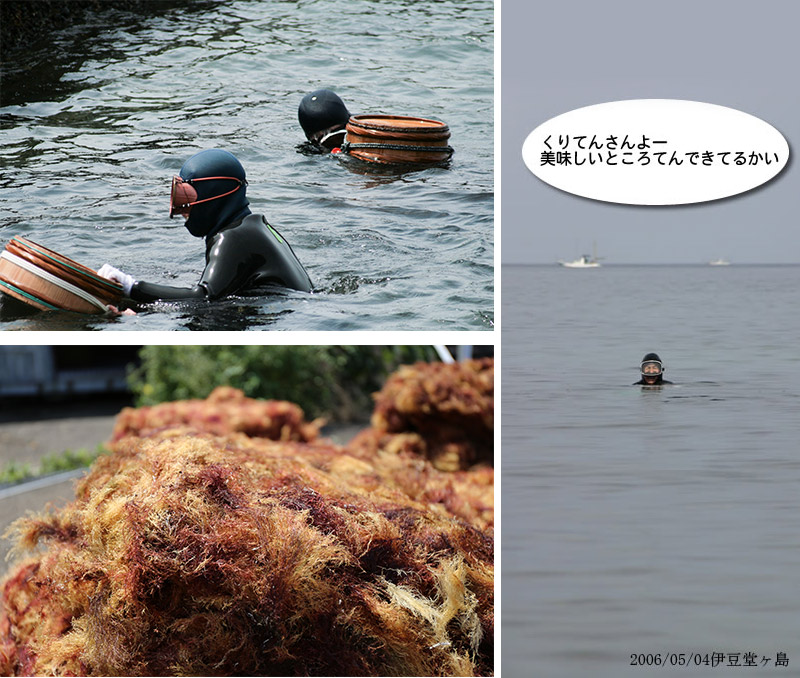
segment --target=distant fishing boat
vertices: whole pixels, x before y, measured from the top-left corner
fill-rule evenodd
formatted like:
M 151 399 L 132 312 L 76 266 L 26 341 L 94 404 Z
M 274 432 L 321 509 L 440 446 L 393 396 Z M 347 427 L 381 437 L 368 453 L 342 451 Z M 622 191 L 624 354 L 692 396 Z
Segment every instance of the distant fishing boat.
M 600 263 L 594 259 L 589 257 L 589 255 L 581 255 L 578 259 L 571 261 L 560 261 L 558 262 L 561 266 L 571 268 L 593 268 L 600 267 Z
M 578 259 L 571 261 L 558 260 L 559 265 L 569 268 L 594 268 L 601 267 L 596 253 L 596 243 L 593 247 L 593 254 L 591 257 L 587 254 L 581 255 Z
M 729 266 L 730 264 L 731 263 L 723 258 L 718 258 L 718 259 L 710 261 L 707 263 L 711 266 Z

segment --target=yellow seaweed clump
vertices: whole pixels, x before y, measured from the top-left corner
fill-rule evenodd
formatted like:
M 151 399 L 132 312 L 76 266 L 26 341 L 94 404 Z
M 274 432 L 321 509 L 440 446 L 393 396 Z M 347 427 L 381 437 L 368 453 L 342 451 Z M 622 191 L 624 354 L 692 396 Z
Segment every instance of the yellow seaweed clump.
M 488 534 L 376 480 L 366 465 L 332 445 L 252 440 L 240 434 L 222 436 L 168 429 L 145 437 L 127 437 L 116 442 L 112 454 L 99 458 L 77 487 L 75 500 L 63 509 L 20 520 L 15 525 L 19 550 L 41 549 L 14 569 L 3 584 L 0 605 L 0 673 L 8 675 L 490 675 L 493 667 L 493 538 Z
M 361 484 L 367 488 L 390 487 L 403 493 L 413 500 L 425 503 L 432 509 L 440 509 L 448 515 L 471 523 L 483 531 L 492 531 L 494 524 L 494 470 L 491 466 L 477 465 L 466 471 L 450 471 L 438 469 L 423 456 L 409 452 L 402 446 L 408 434 L 387 435 L 385 445 L 374 448 L 352 444 L 345 448 L 346 454 L 338 454 L 332 468 L 339 477 Z
M 418 363 L 412 366 L 404 366 L 391 375 L 380 392 L 375 395 L 375 406 L 371 420 L 371 427 L 357 435 L 348 446 L 351 450 L 371 453 L 380 450 L 426 457 L 438 469 L 448 471 L 464 470 L 479 464 L 493 465 L 494 409 L 494 362 L 492 357 L 449 364 L 441 363 Z
M 241 390 L 223 385 L 213 390 L 206 399 L 195 399 L 174 401 L 136 408 L 124 408 L 117 417 L 112 435 L 112 442 L 127 436 L 143 434 L 172 427 L 185 425 L 219 435 L 235 432 L 241 432 L 254 437 L 261 437 L 278 440 L 310 441 L 317 438 L 322 421 L 305 422 L 303 410 L 294 403 L 276 400 L 262 400 L 247 398 Z

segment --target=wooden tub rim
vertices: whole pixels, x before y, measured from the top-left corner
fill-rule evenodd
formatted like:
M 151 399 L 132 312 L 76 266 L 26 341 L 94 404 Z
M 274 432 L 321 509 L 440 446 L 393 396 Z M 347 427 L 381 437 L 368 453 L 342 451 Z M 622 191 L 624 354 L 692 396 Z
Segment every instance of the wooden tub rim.
M 56 310 L 61 311 L 65 310 L 53 305 L 46 301 L 41 299 L 30 293 L 0 278 L 0 286 L 6 288 L 6 292 L 11 294 L 11 296 L 17 296 L 26 298 L 31 305 L 41 308 L 44 310 Z
M 58 287 L 79 297 L 104 312 L 109 310 L 108 306 L 89 293 L 70 283 L 55 276 L 24 259 L 6 250 L 0 253 L 0 258 L 5 259 L 31 273 Z
M 12 242 L 16 241 L 16 246 L 29 249 L 57 264 L 69 268 L 79 275 L 84 275 L 90 278 L 101 286 L 109 289 L 107 290 L 121 297 L 122 287 L 117 283 L 101 276 L 91 269 L 57 252 L 35 242 L 21 236 L 13 236 Z
M 383 114 L 361 114 L 351 116 L 347 124 L 363 126 L 367 130 L 384 131 L 392 131 L 400 133 L 410 133 L 417 132 L 421 134 L 449 133 L 449 126 L 442 121 L 433 119 L 414 116 L 403 116 Z M 399 123 L 395 126 L 391 125 L 393 121 Z M 416 126 L 410 123 L 417 123 Z

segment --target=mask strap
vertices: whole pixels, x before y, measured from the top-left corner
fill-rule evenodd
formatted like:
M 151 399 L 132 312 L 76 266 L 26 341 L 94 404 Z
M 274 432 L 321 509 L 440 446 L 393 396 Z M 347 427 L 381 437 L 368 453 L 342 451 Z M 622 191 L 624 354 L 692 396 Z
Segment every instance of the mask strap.
M 194 182 L 208 180 L 230 180 L 235 181 L 239 184 L 235 188 L 225 193 L 189 203 L 186 205 L 190 207 L 198 204 L 225 197 L 239 190 L 242 186 L 247 185 L 246 180 L 242 180 L 234 177 L 217 176 L 215 177 L 204 177 L 188 180 L 182 180 L 184 183 L 193 184 Z

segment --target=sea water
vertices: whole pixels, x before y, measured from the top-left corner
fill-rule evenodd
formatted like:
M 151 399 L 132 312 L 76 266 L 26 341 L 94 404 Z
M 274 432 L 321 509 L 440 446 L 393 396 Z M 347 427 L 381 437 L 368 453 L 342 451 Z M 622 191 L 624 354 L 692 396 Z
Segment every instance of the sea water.
M 181 218 L 167 218 L 170 180 L 188 157 L 202 149 L 220 147 L 235 153 L 247 171 L 251 209 L 264 214 L 291 244 L 312 278 L 316 292 L 239 296 L 217 302 L 168 302 L 151 305 L 134 317 L 98 318 L 23 310 L 18 303 L 0 300 L 0 329 L 214 330 L 261 329 L 323 330 L 492 330 L 494 319 L 493 252 L 493 2 L 484 0 L 420 3 L 409 1 L 329 0 L 322 2 L 269 2 L 235 0 L 223 2 L 155 3 L 153 13 L 133 13 L 109 9 L 87 14 L 84 22 L 50 33 L 14 55 L 4 68 L 0 120 L 0 246 L 20 234 L 97 269 L 106 261 L 139 279 L 186 287 L 196 285 L 204 266 L 204 243 L 188 234 Z M 324 87 L 335 89 L 352 112 L 430 117 L 448 123 L 455 152 L 449 166 L 410 171 L 377 169 L 327 156 L 303 155 L 297 148 L 305 139 L 297 120 L 298 103 L 306 93 Z
M 503 266 L 502 407 L 502 668 L 505 676 L 560 677 L 798 675 L 800 656 L 800 319 L 797 313 L 799 266 L 735 266 L 715 268 L 704 266 L 613 266 L 575 271 L 554 266 Z M 650 351 L 660 354 L 673 385 L 655 389 L 636 386 L 640 358 Z M 757 667 L 732 668 L 737 660 L 743 664 L 748 651 L 756 654 Z M 789 666 L 774 666 L 783 651 Z

